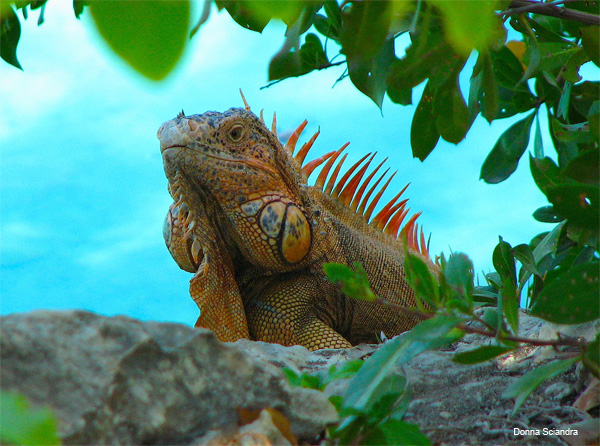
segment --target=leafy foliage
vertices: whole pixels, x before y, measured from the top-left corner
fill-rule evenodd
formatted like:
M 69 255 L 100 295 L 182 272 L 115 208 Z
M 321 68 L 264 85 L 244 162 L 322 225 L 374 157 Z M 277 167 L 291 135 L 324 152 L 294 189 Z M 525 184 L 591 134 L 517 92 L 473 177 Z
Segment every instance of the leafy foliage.
M 260 33 L 272 19 L 280 19 L 287 25 L 283 46 L 269 64 L 269 80 L 276 81 L 343 64 L 352 83 L 380 107 L 386 93 L 395 104 L 412 104 L 412 89 L 426 81 L 425 88 L 413 117 L 411 139 L 413 155 L 424 160 L 441 139 L 457 144 L 464 139 L 476 116 L 480 114 L 490 122 L 530 111 L 528 115 L 508 128 L 493 147 L 481 169 L 481 178 L 490 183 L 502 182 L 514 172 L 529 142 L 533 118 L 546 110 L 551 134 L 557 150 L 561 168 L 573 158 L 598 148 L 599 82 L 583 81 L 578 69 L 587 62 L 598 64 L 600 19 L 597 1 L 546 5 L 541 1 L 462 1 L 459 6 L 443 0 L 355 2 L 300 0 L 277 2 L 254 0 L 215 0 L 217 7 L 226 10 L 241 27 Z M 151 79 L 160 80 L 171 71 L 181 56 L 189 27 L 190 0 L 178 1 L 94 2 L 89 8 L 99 31 L 114 51 L 136 70 Z M 2 59 L 20 69 L 16 54 L 20 33 L 19 20 L 12 6 L 5 2 L 0 10 Z M 466 101 L 458 81 L 467 59 L 475 50 L 478 55 Z M 27 18 L 27 9 L 41 9 L 40 23 L 46 1 L 23 0 L 12 2 Z M 410 45 L 397 57 L 396 39 L 409 35 Z M 539 131 L 539 120 L 536 120 L 536 158 L 543 153 Z M 87 1 L 74 0 L 74 13 L 78 17 L 84 12 Z M 571 196 L 571 189 L 556 191 L 553 197 Z M 518 38 L 507 41 L 508 34 Z
M 362 366 L 364 362 L 360 360 L 354 360 L 344 363 L 340 368 L 335 364 L 331 366 L 326 375 L 313 375 L 305 373 L 298 373 L 293 370 L 288 368 L 284 368 L 283 371 L 291 385 L 298 387 L 309 388 L 322 391 L 333 381 L 341 379 L 346 379 L 354 376 Z
M 503 392 L 502 397 L 507 399 L 511 398 L 515 398 L 515 404 L 512 415 L 514 415 L 534 389 L 545 380 L 561 374 L 571 368 L 577 359 L 573 359 L 559 360 L 548 363 L 529 372 L 516 381 Z
M 48 445 L 57 445 L 61 444 L 58 434 L 56 418 L 50 410 L 45 408 L 32 408 L 27 400 L 22 395 L 15 393 L 2 391 L 0 394 L 0 442 L 3 444 L 10 444 L 27 446 Z
M 471 364 L 486 361 L 515 350 L 522 343 L 533 342 L 540 346 L 540 339 L 530 340 L 518 337 L 518 293 L 518 284 L 515 257 L 523 264 L 519 277 L 536 274 L 535 258 L 541 254 L 555 249 L 556 234 L 548 234 L 539 244 L 541 250 L 533 253 L 527 244 L 513 248 L 501 239 L 494 252 L 494 264 L 498 272 L 490 279 L 495 285 L 496 293 L 491 293 L 496 299 L 497 307 L 488 307 L 482 316 L 477 316 L 475 295 L 482 292 L 474 286 L 472 265 L 468 257 L 461 253 L 453 253 L 447 261 L 442 255 L 440 260 L 441 274 L 438 280 L 430 273 L 427 264 L 420 256 L 407 250 L 405 267 L 407 279 L 419 298 L 429 304 L 430 308 L 425 310 L 420 305 L 420 310 L 407 308 L 384 301 L 378 297 L 368 300 L 377 303 L 382 303 L 425 319 L 406 335 L 395 338 L 383 346 L 370 360 L 370 366 L 365 365 L 354 378 L 351 387 L 361 389 L 354 394 L 345 396 L 344 403 L 356 409 L 365 410 L 380 395 L 379 386 L 383 385 L 394 365 L 403 363 L 428 348 L 437 348 L 460 339 L 465 332 L 478 333 L 495 339 L 497 344 L 479 347 L 469 351 L 456 354 L 453 359 L 456 363 Z M 569 274 L 543 290 L 549 295 L 541 294 L 533 310 L 534 314 L 549 320 L 562 323 L 581 323 L 599 318 L 597 300 L 597 262 L 580 265 L 570 270 Z M 525 375 L 504 392 L 504 398 L 515 398 L 515 412 L 520 407 L 527 397 L 542 381 L 568 370 L 575 362 L 580 361 L 593 373 L 597 375 L 599 370 L 597 350 L 598 338 L 589 344 L 582 340 L 546 341 L 548 345 L 577 346 L 580 355 L 572 359 L 552 362 Z M 337 282 L 355 281 L 361 273 L 340 264 L 335 271 Z M 577 299 L 564 293 L 564 288 L 582 289 Z M 464 325 L 465 321 L 477 321 L 484 329 Z M 355 420 L 349 419 L 338 428 L 342 431 Z M 360 299 L 367 293 L 362 292 L 352 297 Z M 562 287 L 556 291 L 555 286 Z
M 335 284 L 339 286 L 341 291 L 345 294 L 350 296 L 354 296 L 362 300 L 369 301 L 373 301 L 376 297 L 370 288 L 368 277 L 366 272 L 360 263 L 356 262 L 355 261 L 353 274 L 348 274 L 346 266 L 334 263 L 325 263 L 324 268 L 325 272 L 330 280 Z
M 480 114 L 490 122 L 528 113 L 510 124 L 490 151 L 481 168 L 480 177 L 489 184 L 505 181 L 517 168 L 532 138 L 534 143 L 530 166 L 533 178 L 550 203 L 532 213 L 539 221 L 563 225 L 558 232 L 550 231 L 556 244 L 549 244 L 545 233 L 507 252 L 505 244 L 494 258 L 497 268 L 510 267 L 511 258 L 523 262 L 518 276 L 501 273 L 497 283 L 492 275 L 485 299 L 497 301 L 514 329 L 515 311 L 523 289 L 531 278 L 533 283 L 528 288 L 528 305 L 532 305 L 544 287 L 577 264 L 590 262 L 597 265 L 599 255 L 600 197 L 599 186 L 600 82 L 585 80 L 579 72 L 582 64 L 599 64 L 600 19 L 597 1 L 548 4 L 541 1 L 496 1 L 460 2 L 460 7 L 442 0 L 355 2 L 300 0 L 278 2 L 254 0 L 215 0 L 217 8 L 226 10 L 235 22 L 251 31 L 260 32 L 275 18 L 287 24 L 284 43 L 269 63 L 269 79 L 274 82 L 343 64 L 350 81 L 381 108 L 385 93 L 396 104 L 411 105 L 414 87 L 425 84 L 413 117 L 410 137 L 413 155 L 424 161 L 441 139 L 456 144 L 465 138 L 474 120 Z M 130 66 L 151 79 L 160 80 L 172 70 L 182 54 L 189 28 L 190 0 L 122 2 L 118 1 L 89 2 L 76 0 L 72 3 L 76 17 L 89 10 L 103 38 Z M 29 10 L 41 10 L 38 23 L 42 23 L 46 0 L 2 2 L 0 46 L 2 59 L 18 68 L 17 50 L 20 34 L 19 9 L 26 19 Z M 477 54 L 466 98 L 458 81 L 472 52 Z M 545 154 L 540 121 L 545 121 L 556 152 L 556 162 Z M 399 36 L 408 36 L 411 44 L 402 52 L 395 46 Z
M 401 420 L 405 413 L 410 401 L 410 391 L 405 377 L 397 372 L 399 365 L 407 362 L 422 351 L 447 345 L 459 339 L 463 334 L 453 329 L 461 320 L 453 317 L 438 317 L 424 321 L 407 334 L 388 342 L 366 361 L 349 361 L 339 368 L 332 366 L 325 376 L 311 375 L 305 373 L 299 374 L 289 369 L 283 370 L 292 385 L 324 390 L 332 380 L 352 378 L 344 395 L 329 398 L 340 413 L 341 420 L 339 424 L 329 429 L 328 436 L 342 444 L 403 444 L 430 445 L 426 436 L 420 432 L 417 426 Z M 354 274 L 361 274 L 350 270 Z
M 161 80 L 172 70 L 181 56 L 187 39 L 190 17 L 190 5 L 188 1 L 151 0 L 129 2 L 104 0 L 100 2 L 95 2 L 90 5 L 90 11 L 99 32 L 112 49 L 126 62 L 141 74 L 152 80 Z M 151 47 L 151 51 L 146 50 Z
M 532 177 L 549 202 L 532 213 L 535 219 L 555 226 L 550 230 L 514 247 L 501 238 L 492 255 L 495 272 L 486 275 L 487 287 L 474 287 L 472 265 L 466 254 L 456 253 L 440 259 L 441 277 L 437 278 L 419 255 L 406 252 L 406 275 L 418 298 L 418 309 L 398 308 L 427 318 L 408 335 L 388 343 L 358 371 L 348 392 L 338 405 L 343 422 L 329 434 L 342 443 L 385 444 L 428 444 L 416 427 L 401 421 L 408 394 L 403 377 L 392 375 L 392 366 L 423 351 L 456 340 L 469 329 L 463 321 L 475 320 L 485 328 L 476 332 L 494 337 L 497 344 L 458 354 L 453 360 L 464 364 L 485 361 L 514 349 L 525 340 L 518 338 L 518 309 L 524 289 L 527 304 L 535 315 L 554 322 L 577 323 L 598 319 L 600 196 L 599 186 L 600 82 L 584 79 L 579 69 L 586 63 L 600 65 L 600 19 L 597 1 L 576 2 L 510 1 L 447 2 L 442 0 L 351 2 L 296 0 L 281 2 L 253 0 L 214 0 L 219 10 L 225 9 L 237 24 L 258 33 L 274 18 L 288 25 L 282 47 L 269 62 L 269 80 L 274 82 L 345 64 L 344 76 L 380 108 L 386 94 L 394 104 L 412 105 L 414 88 L 424 85 L 412 120 L 410 140 L 413 155 L 424 161 L 442 139 L 456 145 L 465 138 L 478 114 L 490 122 L 513 117 L 481 166 L 480 178 L 491 184 L 503 182 L 516 170 L 529 144 L 534 148 L 529 160 Z M 73 0 L 75 17 L 89 10 L 101 35 L 118 55 L 139 73 L 154 81 L 166 77 L 180 59 L 190 27 L 190 1 L 92 2 Z M 578 358 L 554 362 L 533 371 L 505 392 L 506 397 L 516 399 L 515 411 L 542 380 L 568 369 L 577 360 L 598 377 L 598 337 L 592 343 L 560 341 L 579 348 Z M 24 0 L 0 3 L 0 58 L 21 69 L 17 54 L 21 31 L 19 12 L 27 19 L 28 11 L 40 10 L 38 24 L 43 23 L 46 0 Z M 371 292 L 365 271 L 357 263 L 353 270 L 343 265 L 327 264 L 325 273 L 348 295 L 378 304 L 388 304 Z M 359 366 L 351 365 L 319 378 L 287 372 L 292 383 L 322 389 L 332 380 L 354 374 Z M 546 155 L 540 122 L 547 122 L 557 161 Z M 476 62 L 470 75 L 468 92 L 463 92 L 459 80 L 467 67 L 466 60 L 476 52 Z M 410 44 L 402 51 L 395 47 L 399 36 L 409 36 Z M 479 305 L 489 305 L 480 317 L 474 312 Z M 14 398 L 8 412 L 24 405 Z

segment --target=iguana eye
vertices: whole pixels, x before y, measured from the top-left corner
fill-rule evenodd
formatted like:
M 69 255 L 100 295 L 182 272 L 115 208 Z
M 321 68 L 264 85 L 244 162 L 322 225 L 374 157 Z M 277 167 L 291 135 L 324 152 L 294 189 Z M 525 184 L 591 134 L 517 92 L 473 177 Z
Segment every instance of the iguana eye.
M 240 142 L 240 141 L 244 135 L 244 129 L 243 125 L 239 124 L 234 124 L 229 130 L 228 135 L 230 140 L 235 143 Z

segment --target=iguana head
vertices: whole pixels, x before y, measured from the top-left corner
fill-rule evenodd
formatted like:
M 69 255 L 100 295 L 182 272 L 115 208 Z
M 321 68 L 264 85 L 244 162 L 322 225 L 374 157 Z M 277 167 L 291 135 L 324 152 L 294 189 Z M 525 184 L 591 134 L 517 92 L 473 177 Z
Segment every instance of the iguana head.
M 200 203 L 210 211 L 215 225 L 229 244 L 234 245 L 250 263 L 277 270 L 292 269 L 306 259 L 311 247 L 311 229 L 305 204 L 300 195 L 300 174 L 274 134 L 268 130 L 260 119 L 249 110 L 233 108 L 223 113 L 215 112 L 186 116 L 182 112 L 174 119 L 163 124 L 158 132 L 166 175 L 169 181 L 169 189 L 176 203 L 167 216 L 165 235 L 170 250 L 182 268 L 193 271 L 196 266 L 198 254 L 194 252 L 195 248 L 183 236 L 171 241 L 172 226 L 183 209 L 187 225 L 193 225 L 193 214 L 207 209 L 195 209 Z

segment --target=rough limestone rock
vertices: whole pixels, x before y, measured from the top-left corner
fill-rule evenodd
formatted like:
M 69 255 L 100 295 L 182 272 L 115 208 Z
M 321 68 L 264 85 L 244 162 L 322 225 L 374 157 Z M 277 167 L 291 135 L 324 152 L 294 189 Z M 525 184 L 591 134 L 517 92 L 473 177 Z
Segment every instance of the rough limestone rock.
M 142 322 L 125 317 L 105 317 L 82 311 L 38 311 L 30 313 L 9 315 L 1 318 L 0 344 L 1 366 L 0 380 L 3 391 L 14 390 L 21 392 L 34 404 L 49 406 L 54 409 L 60 421 L 60 434 L 65 444 L 201 444 L 194 441 L 211 430 L 234 432 L 238 427 L 238 409 L 260 410 L 269 407 L 280 411 L 289 420 L 293 434 L 301 439 L 315 439 L 330 424 L 337 420 L 335 409 L 320 392 L 305 389 L 291 388 L 278 368 L 221 342 L 209 331 L 171 323 Z
M 515 402 L 501 398 L 504 390 L 513 382 L 536 367 L 558 357 L 559 353 L 550 347 L 524 347 L 492 361 L 467 366 L 450 361 L 455 353 L 472 350 L 476 347 L 492 343 L 490 338 L 478 335 L 467 335 L 462 340 L 443 350 L 425 351 L 403 366 L 412 390 L 412 400 L 404 420 L 418 425 L 434 444 L 500 444 L 523 442 L 542 445 L 599 444 L 598 419 L 573 404 L 580 393 L 596 383 L 585 369 L 573 367 L 569 372 L 544 382 L 527 400 L 518 412 L 511 416 Z M 240 340 L 233 345 L 273 364 L 311 373 L 325 373 L 330 366 L 354 359 L 365 359 L 377 350 L 377 346 L 362 345 L 350 349 L 309 351 L 305 349 Z M 574 337 L 583 337 L 591 341 L 600 329 L 600 322 L 572 326 L 551 324 L 530 316 L 524 310 L 520 316 L 520 335 L 531 339 L 557 339 L 557 333 Z M 341 395 L 346 391 L 350 380 L 333 381 L 325 390 L 326 395 Z M 578 429 L 578 435 L 545 434 L 543 428 L 551 430 Z M 535 434 L 521 435 L 525 430 L 533 431 Z
M 366 359 L 379 348 L 375 345 L 361 345 L 350 349 L 310 351 L 300 346 L 291 347 L 241 340 L 231 344 L 221 344 L 210 332 L 177 324 L 142 322 L 123 317 L 108 318 L 85 312 L 40 312 L 12 315 L 0 319 L 1 388 L 19 390 L 35 403 L 49 405 L 55 409 L 61 421 L 61 434 L 66 444 L 104 444 L 277 445 L 293 444 L 294 440 L 266 408 L 277 409 L 290 421 L 291 431 L 296 437 L 319 443 L 318 436 L 328 423 L 336 422 L 336 413 L 325 397 L 345 393 L 350 379 L 333 381 L 324 393 L 290 388 L 278 368 L 285 367 L 311 373 L 326 373 L 331 366 L 355 359 Z M 510 416 L 515 402 L 501 398 L 503 391 L 520 376 L 566 352 L 558 353 L 550 347 L 525 347 L 494 360 L 469 366 L 452 363 L 453 354 L 490 344 L 491 339 L 477 335 L 468 335 L 446 349 L 424 352 L 402 367 L 410 383 L 413 397 L 404 420 L 418 425 L 434 444 L 501 444 L 516 443 L 560 445 L 598 444 L 598 382 L 580 367 L 546 381 L 531 395 L 515 416 Z M 600 328 L 600 321 L 578 326 L 560 326 L 547 323 L 522 313 L 520 319 L 520 336 L 536 339 L 556 339 L 557 333 L 592 340 Z M 240 408 L 252 410 L 259 414 L 255 420 L 240 426 L 237 413 Z M 554 433 L 559 429 L 579 430 L 577 436 Z

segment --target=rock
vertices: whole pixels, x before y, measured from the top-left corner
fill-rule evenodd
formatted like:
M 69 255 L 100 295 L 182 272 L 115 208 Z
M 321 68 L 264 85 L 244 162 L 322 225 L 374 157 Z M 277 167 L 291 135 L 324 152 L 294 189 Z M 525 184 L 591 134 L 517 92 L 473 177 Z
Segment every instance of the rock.
M 125 317 L 105 317 L 82 311 L 38 311 L 30 313 L 5 316 L 1 318 L 0 351 L 2 367 L 0 376 L 2 389 L 20 391 L 34 404 L 51 406 L 55 411 L 60 421 L 60 434 L 65 444 L 187 444 L 211 430 L 235 431 L 238 425 L 237 409 L 259 410 L 270 407 L 279 411 L 289 420 L 293 434 L 300 439 L 313 439 L 338 418 L 336 411 L 321 392 L 290 387 L 281 371 L 274 366 L 254 358 L 234 347 L 219 342 L 212 332 L 171 323 L 142 322 Z
M 310 351 L 300 346 L 291 347 L 241 340 L 228 345 L 218 342 L 210 332 L 181 325 L 138 321 L 123 317 L 107 318 L 84 312 L 41 312 L 2 317 L 0 354 L 2 359 L 1 384 L 3 389 L 17 389 L 37 404 L 48 404 L 57 411 L 65 444 L 233 444 L 294 444 L 295 439 L 318 442 L 325 425 L 336 421 L 335 411 L 326 399 L 329 395 L 341 395 L 348 389 L 349 379 L 333 381 L 323 392 L 289 387 L 279 368 L 287 367 L 299 372 L 326 374 L 332 365 L 368 357 L 379 348 L 375 345 L 361 345 L 350 349 Z M 416 424 L 436 444 L 498 444 L 524 442 L 531 444 L 579 444 L 584 439 L 596 438 L 598 420 L 587 412 L 595 410 L 598 385 L 581 366 L 541 383 L 513 417 L 514 401 L 503 399 L 502 394 L 509 385 L 526 373 L 556 357 L 554 349 L 535 346 L 525 347 L 490 361 L 467 366 L 451 362 L 454 354 L 490 344 L 492 339 L 479 335 L 467 335 L 460 341 L 444 349 L 423 352 L 396 370 L 406 375 L 413 394 L 404 420 Z M 535 339 L 556 339 L 556 329 L 570 336 L 583 336 L 591 340 L 598 331 L 598 321 L 577 327 L 555 326 L 523 313 L 520 317 L 520 335 Z M 287 435 L 271 409 L 281 412 L 290 423 L 291 435 Z M 239 409 L 255 411 L 257 415 L 252 421 L 241 422 Z M 553 431 L 580 428 L 579 437 Z M 587 385 L 588 390 L 573 404 Z
M 491 345 L 492 339 L 481 335 L 471 334 L 446 349 L 423 352 L 402 367 L 411 385 L 412 398 L 404 420 L 408 422 L 418 424 L 434 443 L 445 444 L 499 444 L 522 441 L 532 444 L 563 444 L 557 435 L 544 435 L 543 427 L 557 429 L 585 421 L 587 416 L 581 411 L 570 407 L 580 391 L 578 373 L 575 369 L 544 382 L 526 401 L 516 415 L 511 417 L 515 401 L 503 399 L 501 395 L 508 386 L 526 373 L 556 357 L 556 352 L 550 347 L 526 346 L 494 360 L 468 366 L 455 363 L 451 360 L 455 353 L 469 351 L 483 345 Z M 330 366 L 370 355 L 378 346 L 360 346 L 349 349 L 311 352 L 274 345 L 269 345 L 268 350 L 262 350 L 261 359 L 274 363 L 284 357 L 286 366 L 310 373 L 326 373 Z M 556 339 L 556 330 L 572 336 L 584 336 L 590 341 L 598 330 L 598 322 L 579 326 L 556 326 L 522 312 L 520 316 L 520 335 L 534 339 Z M 329 395 L 341 395 L 347 390 L 350 380 L 346 379 L 332 382 L 324 391 Z M 540 435 L 530 434 L 538 429 Z M 516 435 L 515 428 L 521 429 Z
M 246 445 L 251 446 L 269 446 L 273 445 L 282 446 L 290 446 L 297 443 L 296 439 L 288 434 L 287 439 L 282 432 L 288 430 L 277 426 L 270 411 L 264 408 L 260 413 L 258 418 L 254 421 L 241 427 L 234 434 L 227 434 L 219 430 L 214 430 L 193 442 L 194 445 L 221 446 L 242 446 Z

